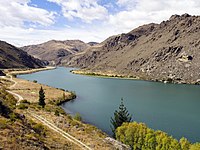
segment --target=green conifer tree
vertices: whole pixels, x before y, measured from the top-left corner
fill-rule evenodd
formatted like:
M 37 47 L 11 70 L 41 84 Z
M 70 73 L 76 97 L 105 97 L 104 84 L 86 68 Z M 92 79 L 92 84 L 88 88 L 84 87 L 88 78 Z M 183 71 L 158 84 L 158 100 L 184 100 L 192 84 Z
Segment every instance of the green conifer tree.
M 121 98 L 121 103 L 119 107 L 119 110 L 115 110 L 114 114 L 114 118 L 111 117 L 111 127 L 113 134 L 114 139 L 115 137 L 115 130 L 119 127 L 125 122 L 130 122 L 132 117 L 128 112 L 127 108 L 124 106 L 123 102 L 123 98 Z
M 39 93 L 39 103 L 38 104 L 44 108 L 46 104 L 45 101 L 45 93 L 42 87 L 41 86 Z

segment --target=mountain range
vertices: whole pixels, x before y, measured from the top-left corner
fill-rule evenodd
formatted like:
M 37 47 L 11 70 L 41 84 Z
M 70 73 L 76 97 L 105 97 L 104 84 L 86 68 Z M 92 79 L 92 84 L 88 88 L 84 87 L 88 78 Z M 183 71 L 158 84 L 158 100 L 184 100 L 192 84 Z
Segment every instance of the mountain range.
M 50 64 L 55 65 L 62 65 L 62 60 L 66 60 L 65 59 L 78 53 L 80 53 L 90 47 L 97 44 L 98 43 L 93 42 L 87 43 L 82 42 L 84 41 L 76 40 L 68 40 L 64 41 L 52 40 L 41 44 L 35 45 L 31 45 L 23 47 L 20 48 L 25 51 L 31 55 L 37 58 L 48 61 Z
M 20 49 L 14 46 L 3 41 L 0 41 L 0 68 L 4 69 L 7 68 L 39 68 L 44 66 L 48 63 L 43 61 L 42 61 L 33 57 L 33 56 L 27 54 L 27 53 Z
M 20 48 L 29 54 L 37 58 L 47 61 L 51 64 L 64 66 L 77 67 L 83 72 L 88 73 L 92 73 L 108 75 L 116 75 L 126 77 L 132 77 L 147 80 L 163 81 L 181 83 L 198 83 L 200 80 L 200 75 L 199 71 L 200 61 L 199 62 L 200 54 L 200 16 L 192 16 L 188 14 L 181 15 L 174 15 L 169 18 L 169 20 L 164 21 L 159 24 L 152 23 L 141 26 L 127 33 L 112 36 L 100 43 L 93 42 L 85 43 L 79 40 L 75 40 L 59 41 L 53 40 L 37 45 L 31 45 Z
M 122 34 L 110 37 L 101 43 L 81 53 L 77 54 L 65 61 L 65 65 L 81 68 L 83 72 L 91 72 L 99 74 L 108 74 L 119 75 L 127 77 L 134 77 L 146 80 L 164 81 L 180 83 L 198 83 L 200 78 L 199 68 L 200 64 L 199 57 L 200 59 L 200 16 L 191 16 L 187 14 L 171 16 L 169 20 L 161 22 L 160 24 L 155 24 L 153 23 L 141 26 L 125 34 Z

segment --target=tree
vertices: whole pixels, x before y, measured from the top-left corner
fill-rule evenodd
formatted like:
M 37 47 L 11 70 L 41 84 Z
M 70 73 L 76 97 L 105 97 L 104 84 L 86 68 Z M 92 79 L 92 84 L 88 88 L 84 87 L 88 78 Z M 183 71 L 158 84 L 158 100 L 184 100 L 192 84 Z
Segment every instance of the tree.
M 76 113 L 74 117 L 74 119 L 78 121 L 82 121 L 82 118 L 80 114 L 78 113 Z
M 182 137 L 179 142 L 180 142 L 181 148 L 183 150 L 188 150 L 191 144 L 190 143 L 186 138 Z
M 129 123 L 123 123 L 123 125 L 117 128 L 116 131 L 116 138 L 119 142 L 120 141 L 125 144 L 130 146 L 132 150 L 184 150 L 181 148 L 181 144 L 175 139 L 170 136 L 166 133 L 158 130 L 159 131 L 153 131 L 155 130 L 148 128 L 144 123 L 140 123 L 133 122 Z M 184 142 L 182 143 L 185 143 L 185 139 Z
M 114 113 L 114 118 L 111 117 L 111 124 L 112 124 L 111 128 L 113 133 L 113 137 L 115 138 L 115 132 L 117 128 L 121 126 L 124 122 L 130 122 L 132 117 L 128 112 L 127 108 L 124 106 L 123 102 L 123 98 L 121 98 L 121 103 L 119 107 L 119 108 L 118 112 L 116 109 Z
M 39 93 L 39 103 L 38 104 L 44 108 L 45 104 L 46 106 L 45 99 L 45 93 L 42 87 L 41 86 Z
M 193 143 L 195 144 L 191 145 L 190 150 L 199 150 L 200 148 L 200 143 Z

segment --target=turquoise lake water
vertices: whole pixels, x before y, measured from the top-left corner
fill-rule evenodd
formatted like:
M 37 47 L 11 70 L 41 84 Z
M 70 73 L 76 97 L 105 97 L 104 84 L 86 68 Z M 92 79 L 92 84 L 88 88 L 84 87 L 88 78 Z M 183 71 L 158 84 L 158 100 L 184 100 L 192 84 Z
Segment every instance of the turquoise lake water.
M 45 71 L 24 75 L 18 75 L 19 78 L 30 80 L 36 80 L 40 83 L 48 85 L 53 87 L 65 89 L 71 91 L 75 91 L 78 98 L 61 106 L 69 113 L 75 114 L 76 112 L 80 113 L 84 121 L 94 125 L 109 134 L 111 134 L 110 123 L 110 117 L 112 117 L 114 111 L 119 108 L 120 100 L 123 96 L 125 105 L 133 116 L 133 121 L 142 122 L 148 125 L 148 127 L 164 131 L 178 139 L 183 136 L 190 140 L 192 142 L 200 141 L 200 86 L 194 85 L 184 85 L 168 84 L 136 80 L 116 79 L 92 77 L 89 76 L 77 75 L 70 73 L 71 68 L 58 67 L 58 69 Z

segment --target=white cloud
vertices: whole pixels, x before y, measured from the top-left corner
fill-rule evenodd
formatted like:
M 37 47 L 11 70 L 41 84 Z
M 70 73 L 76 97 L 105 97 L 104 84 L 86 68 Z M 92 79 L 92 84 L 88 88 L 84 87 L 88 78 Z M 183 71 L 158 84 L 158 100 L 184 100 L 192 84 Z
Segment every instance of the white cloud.
M 97 2 L 97 0 L 48 0 L 48 1 L 56 3 L 62 7 L 62 12 L 65 17 L 72 20 L 74 18 L 78 18 L 85 22 L 90 23 L 94 20 L 103 20 L 107 18 L 108 13 L 107 9 L 103 6 L 99 5 Z
M 85 29 L 79 28 L 69 28 L 67 27 L 62 29 L 56 30 L 42 30 L 30 28 L 28 29 L 24 29 L 20 27 L 5 27 L 1 28 L 0 40 L 3 40 L 8 42 L 9 43 L 19 47 L 22 46 L 33 44 L 37 44 L 48 41 L 49 40 L 55 39 L 58 40 L 68 40 L 77 39 L 81 40 L 85 42 L 92 42 L 90 41 L 101 42 L 103 38 L 104 39 L 105 39 L 109 36 L 114 34 L 114 32 L 108 28 L 83 28 Z
M 192 15 L 200 15 L 200 1 L 198 0 L 170 0 L 166 1 L 158 0 L 118 0 L 117 3 L 120 7 L 121 6 L 125 7 L 125 10 L 119 12 L 113 15 L 110 15 L 109 20 L 109 24 L 116 28 L 117 31 L 122 32 L 127 32 L 141 25 L 149 23 L 159 23 L 164 20 L 168 20 L 171 15 L 177 14 L 182 15 L 180 14 L 188 13 Z
M 117 0 L 117 5 L 121 7 L 126 7 L 128 9 L 132 9 L 136 6 L 137 2 L 137 0 Z
M 23 26 L 24 24 L 24 22 L 28 22 L 35 23 L 46 26 L 49 25 L 53 24 L 54 22 L 55 13 L 53 12 L 48 12 L 47 10 L 31 6 L 28 5 L 30 1 L 31 0 L 1 0 L 0 3 L 0 13 L 1 11 L 0 20 L 0 27 L 9 26 Z
M 37 24 L 45 25 L 49 25 L 54 23 L 54 13 L 48 11 L 44 9 L 34 7 L 28 5 L 31 0 L 8 0 L 0 0 L 0 12 L 2 12 L 0 18 L 0 40 L 5 40 L 15 45 L 23 45 L 34 44 L 44 42 L 53 39 L 59 40 L 74 39 L 78 39 L 82 40 L 86 42 L 93 41 L 101 42 L 110 36 L 124 32 L 128 32 L 137 27 L 141 25 L 154 22 L 154 23 L 158 23 L 164 20 L 168 20 L 171 15 L 188 13 L 192 15 L 200 15 L 200 0 L 170 0 L 166 1 L 162 0 L 116 0 L 116 3 L 109 4 L 109 6 L 101 6 L 98 2 L 101 0 L 46 0 L 61 6 L 63 16 L 73 21 L 69 24 L 64 24 L 63 27 L 58 29 L 57 25 L 61 22 L 56 22 L 54 26 L 50 26 L 54 29 L 50 30 L 44 27 L 43 31 L 37 28 Z M 28 29 L 23 28 L 24 21 L 28 21 L 33 23 L 32 28 Z M 78 18 L 86 22 L 88 22 L 91 24 L 81 24 L 80 22 L 76 22 L 74 18 Z M 80 23 L 79 28 L 74 28 L 73 23 L 77 25 L 77 23 Z M 112 8 L 117 4 L 120 8 Z M 94 20 L 100 20 L 97 25 Z M 113 14 L 109 14 L 110 11 Z M 111 9 L 109 11 L 106 9 Z

